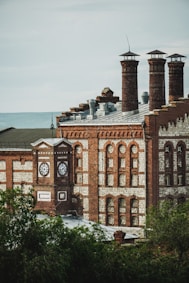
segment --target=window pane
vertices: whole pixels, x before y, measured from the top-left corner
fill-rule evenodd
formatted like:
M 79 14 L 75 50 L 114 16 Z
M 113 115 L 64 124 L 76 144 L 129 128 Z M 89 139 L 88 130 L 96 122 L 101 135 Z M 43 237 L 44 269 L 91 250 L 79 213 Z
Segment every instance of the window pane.
M 119 177 L 119 186 L 125 186 L 126 182 L 126 176 L 124 174 L 120 174 Z
M 108 174 L 107 177 L 107 185 L 109 186 L 113 186 L 113 175 L 112 174 Z
M 133 174 L 132 176 L 131 174 L 131 186 L 137 186 L 138 184 L 138 176 Z

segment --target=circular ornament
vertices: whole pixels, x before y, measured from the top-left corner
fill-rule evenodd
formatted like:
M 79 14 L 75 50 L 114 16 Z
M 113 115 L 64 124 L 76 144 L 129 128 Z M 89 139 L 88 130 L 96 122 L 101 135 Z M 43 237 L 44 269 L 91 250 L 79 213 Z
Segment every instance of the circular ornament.
M 41 163 L 39 167 L 39 171 L 42 176 L 47 176 L 49 172 L 49 167 L 48 163 L 44 162 L 42 163 Z

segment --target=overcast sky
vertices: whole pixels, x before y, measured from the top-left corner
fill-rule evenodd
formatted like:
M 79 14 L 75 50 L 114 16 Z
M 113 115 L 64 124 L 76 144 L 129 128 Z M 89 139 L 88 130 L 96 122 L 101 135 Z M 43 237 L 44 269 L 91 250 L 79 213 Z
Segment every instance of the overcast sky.
M 121 97 L 121 68 L 119 55 L 129 50 L 127 39 L 128 36 L 131 51 L 139 54 L 138 78 L 139 100 L 143 91 L 149 91 L 149 67 L 147 61 L 148 57 L 146 53 L 153 50 L 158 49 L 170 55 L 174 53 L 179 53 L 186 56 L 184 72 L 185 97 L 189 92 L 189 0 L 51 0 L 0 0 L 0 112 L 7 112 L 64 111 L 99 95 L 104 87 L 109 87 L 114 91 L 114 95 Z M 166 92 L 168 95 L 168 82 L 166 78 Z M 166 75 L 168 70 L 166 65 Z

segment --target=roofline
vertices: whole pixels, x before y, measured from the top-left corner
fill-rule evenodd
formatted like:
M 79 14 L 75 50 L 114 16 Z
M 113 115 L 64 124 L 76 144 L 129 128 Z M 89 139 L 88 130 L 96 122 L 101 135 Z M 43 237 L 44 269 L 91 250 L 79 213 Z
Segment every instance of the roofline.
M 27 148 L 29 149 L 23 148 L 25 149 L 21 148 L 0 148 L 0 151 L 15 151 L 20 152 L 18 151 L 23 151 L 28 152 L 26 151 L 30 152 L 33 150 L 31 149 Z
M 99 126 L 105 126 L 120 125 L 131 125 L 129 126 L 136 125 L 142 125 L 143 122 L 128 122 L 124 123 L 126 122 L 115 123 L 107 124 L 109 123 L 104 124 L 106 123 L 95 123 L 97 124 L 91 123 L 84 123 L 80 124 L 74 123 L 75 124 L 71 123 L 66 124 L 62 123 L 62 125 L 59 121 L 59 127 L 70 126 L 94 126 L 92 127 Z
M 69 144 L 72 145 L 67 139 L 64 138 L 41 138 L 36 141 L 30 144 L 34 147 L 43 142 L 44 143 L 50 146 L 56 146 L 62 142 L 64 141 Z M 54 139 L 58 139 L 58 140 L 57 142 L 53 144 L 47 141 L 49 139 L 49 140 Z

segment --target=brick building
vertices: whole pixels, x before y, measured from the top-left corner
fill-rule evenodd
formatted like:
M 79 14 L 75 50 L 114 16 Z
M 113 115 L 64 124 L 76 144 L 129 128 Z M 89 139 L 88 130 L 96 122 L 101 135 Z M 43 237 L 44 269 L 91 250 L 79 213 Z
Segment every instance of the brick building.
M 66 213 L 70 210 L 75 210 L 87 219 L 100 222 L 107 225 L 127 227 L 143 227 L 145 223 L 146 208 L 157 203 L 163 199 L 170 199 L 176 202 L 182 202 L 189 198 L 189 98 L 184 98 L 183 81 L 184 55 L 174 54 L 168 57 L 169 79 L 169 98 L 167 104 L 165 94 L 165 54 L 158 50 L 149 52 L 149 97 L 146 91 L 142 96 L 142 103 L 138 103 L 138 87 L 137 70 L 139 62 L 134 58 L 138 55 L 130 51 L 121 55 L 123 59 L 121 63 L 122 73 L 122 97 L 114 96 L 113 91 L 108 88 L 103 89 L 102 94 L 94 99 L 73 108 L 57 117 L 56 138 L 50 137 L 51 132 L 44 128 L 39 135 L 27 142 L 27 149 L 10 146 L 10 141 L 19 129 L 10 129 L 0 133 L 0 188 L 5 189 L 20 185 L 26 189 L 30 186 L 34 188 L 37 201 L 36 209 L 43 209 L 49 212 L 60 213 Z

